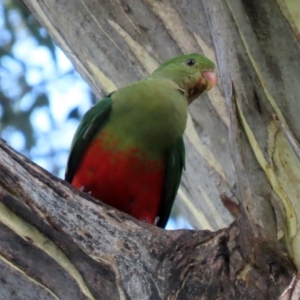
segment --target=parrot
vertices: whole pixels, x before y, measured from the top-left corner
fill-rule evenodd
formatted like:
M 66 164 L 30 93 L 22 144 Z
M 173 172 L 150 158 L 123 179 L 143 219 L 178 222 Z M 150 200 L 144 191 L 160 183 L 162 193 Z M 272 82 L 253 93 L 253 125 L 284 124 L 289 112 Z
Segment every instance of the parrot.
M 73 137 L 64 179 L 78 189 L 87 193 L 112 207 L 124 212 L 139 220 L 165 228 L 179 187 L 183 170 L 185 166 L 185 150 L 183 136 L 186 127 L 188 114 L 188 105 L 203 93 L 211 89 L 216 83 L 215 64 L 207 58 L 197 53 L 185 54 L 172 58 L 161 65 L 147 78 L 118 89 L 106 96 L 86 112 Z

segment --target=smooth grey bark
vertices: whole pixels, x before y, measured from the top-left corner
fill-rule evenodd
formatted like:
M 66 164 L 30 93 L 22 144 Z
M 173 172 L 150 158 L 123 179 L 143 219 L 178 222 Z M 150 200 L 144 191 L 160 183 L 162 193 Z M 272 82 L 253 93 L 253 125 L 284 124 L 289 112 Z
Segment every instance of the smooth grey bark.
M 131 83 L 147 76 L 162 62 L 181 53 L 197 52 L 205 54 L 215 61 L 213 47 L 202 3 L 197 1 L 176 5 L 172 2 L 148 1 L 121 1 L 43 1 L 25 1 L 58 44 L 73 62 L 79 72 L 91 85 L 95 93 L 99 98 L 117 88 Z M 220 195 L 224 194 L 234 198 L 236 193 L 236 177 L 229 149 L 228 133 L 229 119 L 224 99 L 220 92 L 220 85 L 191 105 L 188 125 L 185 141 L 187 149 L 187 168 L 184 174 L 176 206 L 184 213 L 195 228 L 214 230 L 225 227 L 234 220 L 221 203 Z

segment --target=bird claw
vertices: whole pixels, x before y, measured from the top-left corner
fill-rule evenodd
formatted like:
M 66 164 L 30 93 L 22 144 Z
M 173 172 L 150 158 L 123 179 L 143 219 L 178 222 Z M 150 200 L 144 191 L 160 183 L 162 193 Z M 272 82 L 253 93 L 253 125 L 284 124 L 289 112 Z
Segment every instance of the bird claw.
M 81 186 L 80 191 L 88 194 L 89 195 L 93 194 L 92 193 L 92 191 L 87 191 L 85 186 Z
M 153 223 L 155 225 L 157 225 L 159 221 L 160 217 L 158 216 L 156 216 Z

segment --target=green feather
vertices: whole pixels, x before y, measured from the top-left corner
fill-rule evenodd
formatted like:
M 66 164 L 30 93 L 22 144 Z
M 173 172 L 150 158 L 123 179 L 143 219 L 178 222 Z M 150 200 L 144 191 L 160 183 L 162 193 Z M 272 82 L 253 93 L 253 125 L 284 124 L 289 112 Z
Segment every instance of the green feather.
M 96 103 L 84 116 L 79 126 L 76 131 L 71 145 L 71 149 L 67 165 L 65 177 L 65 181 L 71 182 L 76 171 L 78 164 L 80 160 L 83 156 L 87 146 L 91 143 L 96 134 L 100 130 L 107 120 L 109 116 L 112 109 L 112 102 L 110 97 L 106 97 Z
M 164 187 L 161 204 L 159 210 L 158 216 L 159 218 L 157 226 L 163 228 L 165 227 L 169 218 L 174 201 L 180 184 L 182 172 L 185 167 L 185 149 L 183 139 L 181 136 L 170 150 L 167 156 L 166 174 L 165 176 Z

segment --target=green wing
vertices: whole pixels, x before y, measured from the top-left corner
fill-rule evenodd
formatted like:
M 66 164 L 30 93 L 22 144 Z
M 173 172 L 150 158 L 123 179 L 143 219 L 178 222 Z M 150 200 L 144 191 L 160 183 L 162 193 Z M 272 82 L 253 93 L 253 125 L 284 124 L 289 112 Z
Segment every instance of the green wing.
M 159 227 L 164 228 L 169 218 L 174 201 L 180 184 L 181 179 L 182 171 L 185 166 L 185 149 L 183 139 L 184 138 L 180 137 L 169 152 L 167 156 L 166 176 L 165 178 L 163 194 L 162 200 L 159 211 L 158 215 L 159 219 L 157 225 Z
M 107 120 L 110 114 L 112 107 L 112 100 L 110 99 L 111 94 L 95 104 L 84 116 L 75 134 L 71 145 L 71 149 L 67 165 L 65 177 L 65 181 L 71 182 L 75 173 L 79 163 L 84 153 L 86 148 L 94 138 L 96 133 L 97 133 Z

